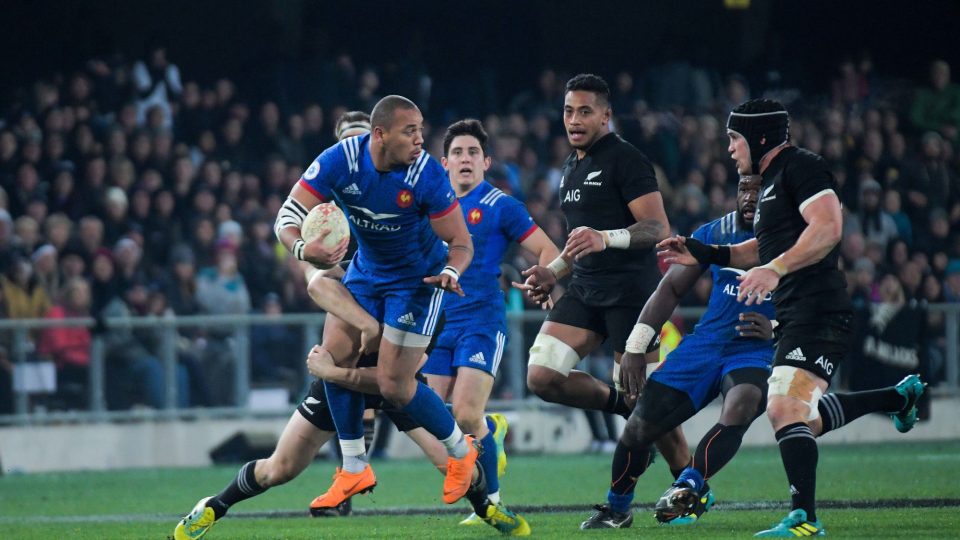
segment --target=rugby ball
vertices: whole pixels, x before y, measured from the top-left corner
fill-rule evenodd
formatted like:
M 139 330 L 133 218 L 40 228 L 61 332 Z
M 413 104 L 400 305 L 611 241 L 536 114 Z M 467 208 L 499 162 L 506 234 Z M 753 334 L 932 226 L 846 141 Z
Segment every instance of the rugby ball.
M 350 235 L 349 226 L 345 214 L 339 207 L 332 203 L 321 203 L 312 208 L 305 218 L 301 227 L 301 238 L 308 243 L 320 237 L 322 230 L 329 228 L 330 232 L 322 241 L 323 247 L 332 248 L 345 238 L 349 239 Z

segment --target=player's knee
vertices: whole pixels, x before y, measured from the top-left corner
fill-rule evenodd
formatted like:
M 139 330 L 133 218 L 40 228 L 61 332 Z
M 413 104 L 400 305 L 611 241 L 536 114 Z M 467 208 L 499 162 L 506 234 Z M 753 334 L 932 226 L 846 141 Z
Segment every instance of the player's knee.
M 574 349 L 556 337 L 541 333 L 537 335 L 529 352 L 529 368 L 527 380 L 529 389 L 543 399 L 554 402 L 565 379 L 580 360 L 580 357 Z
M 381 395 L 390 402 L 399 407 L 406 405 L 412 397 L 413 389 L 409 381 L 389 376 L 382 371 L 378 370 L 377 380 Z
M 454 403 L 452 412 L 457 423 L 464 432 L 476 435 L 483 431 L 482 427 L 485 425 L 485 418 L 483 410 L 479 410 L 475 407 Z
M 812 421 L 819 417 L 818 402 L 823 392 L 807 372 L 791 366 L 775 366 L 768 381 L 769 387 L 768 392 L 767 415 L 775 429 L 791 423 Z
M 260 462 L 256 472 L 256 478 L 261 487 L 266 488 L 274 487 L 288 482 L 295 478 L 300 473 L 300 469 L 293 460 L 282 456 L 273 455 L 269 458 Z
M 651 432 L 650 425 L 639 418 L 635 413 L 628 420 L 620 439 L 621 443 L 628 447 L 633 448 L 647 447 L 652 445 L 658 437 L 654 436 Z
M 527 378 L 527 385 L 530 391 L 542 399 L 549 401 L 554 401 L 559 392 L 559 388 L 562 384 L 565 377 L 555 370 L 542 366 L 537 366 L 531 365 L 528 371 Z

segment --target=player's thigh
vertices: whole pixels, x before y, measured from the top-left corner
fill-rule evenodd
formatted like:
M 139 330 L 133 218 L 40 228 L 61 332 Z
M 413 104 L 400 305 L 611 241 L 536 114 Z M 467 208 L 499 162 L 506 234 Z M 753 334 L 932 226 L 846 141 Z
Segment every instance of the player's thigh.
M 334 315 L 327 314 L 324 322 L 322 347 L 329 352 L 338 366 L 347 367 L 353 366 L 357 359 L 360 347 L 360 331 Z
M 438 335 L 434 335 L 435 345 L 427 356 L 427 360 L 420 369 L 421 373 L 426 376 L 428 384 L 444 399 L 448 398 L 450 386 L 456 374 L 453 362 L 455 350 L 460 337 L 460 332 L 446 324 Z
M 687 395 L 695 410 L 698 411 L 715 398 L 720 390 L 721 374 L 720 349 L 718 345 L 691 334 L 684 339 L 649 376 L 649 381 L 655 381 Z
M 770 373 L 770 369 L 762 365 L 762 359 L 757 359 L 760 365 L 750 366 L 750 361 L 738 362 L 737 367 L 729 370 L 723 375 L 722 384 L 723 404 L 721 413 L 720 422 L 725 425 L 748 425 L 766 409 L 767 389 L 767 383 Z
M 540 334 L 550 336 L 559 340 L 574 350 L 582 358 L 591 352 L 602 343 L 607 333 L 603 312 L 603 308 L 587 305 L 577 294 L 567 293 L 559 299 L 551 310 L 540 330 Z

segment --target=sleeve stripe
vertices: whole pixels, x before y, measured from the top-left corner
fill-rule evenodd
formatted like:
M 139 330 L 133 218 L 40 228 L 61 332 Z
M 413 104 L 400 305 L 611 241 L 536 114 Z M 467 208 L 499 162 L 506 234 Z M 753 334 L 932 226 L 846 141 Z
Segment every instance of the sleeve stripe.
M 317 190 L 313 187 L 305 180 L 302 177 L 299 181 L 300 185 L 316 197 L 322 202 L 326 202 L 327 199 Z
M 292 209 L 301 215 L 306 218 L 307 212 L 306 208 L 297 201 L 291 197 L 287 199 L 291 204 Z
M 801 214 L 804 212 L 805 208 L 818 199 L 826 195 L 835 193 L 832 188 L 827 188 L 815 194 L 808 198 L 799 205 L 799 211 Z
M 538 226 L 535 222 L 532 226 L 517 239 L 517 242 L 521 243 L 524 241 L 538 229 Z
M 449 207 L 442 211 L 428 215 L 430 219 L 437 219 L 445 216 L 458 207 L 459 207 L 459 203 L 456 199 Z

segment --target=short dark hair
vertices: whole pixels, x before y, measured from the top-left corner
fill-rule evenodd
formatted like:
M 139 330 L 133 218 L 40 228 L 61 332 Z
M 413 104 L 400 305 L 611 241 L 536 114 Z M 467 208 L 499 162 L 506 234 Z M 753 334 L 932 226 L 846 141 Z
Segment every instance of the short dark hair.
M 453 139 L 459 136 L 471 136 L 477 139 L 484 154 L 487 155 L 487 149 L 488 135 L 479 120 L 469 118 L 452 123 L 446 130 L 443 140 L 443 148 L 444 156 L 448 155 L 449 149 L 452 143 Z
M 734 108 L 732 112 L 740 114 L 758 114 L 782 111 L 786 110 L 784 106 L 779 102 L 775 100 L 760 98 L 746 101 Z
M 337 120 L 334 130 L 334 134 L 337 139 L 341 139 L 341 133 L 348 129 L 359 128 L 363 128 L 370 131 L 370 115 L 362 111 L 349 111 L 343 113 Z
M 610 90 L 606 81 L 601 77 L 593 74 L 585 73 L 581 73 L 568 80 L 565 87 L 565 92 L 578 91 L 585 91 L 594 93 L 605 103 L 609 103 L 610 97 Z
M 371 113 L 371 127 L 379 127 L 389 130 L 392 126 L 396 109 L 403 110 L 417 109 L 417 106 L 410 100 L 402 96 L 396 95 L 388 95 L 377 102 Z

